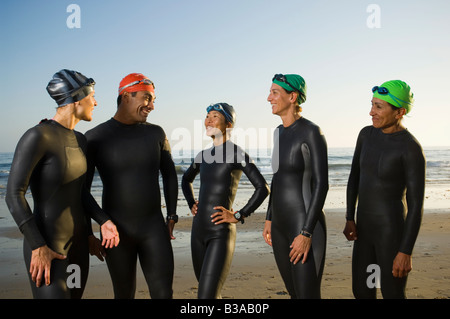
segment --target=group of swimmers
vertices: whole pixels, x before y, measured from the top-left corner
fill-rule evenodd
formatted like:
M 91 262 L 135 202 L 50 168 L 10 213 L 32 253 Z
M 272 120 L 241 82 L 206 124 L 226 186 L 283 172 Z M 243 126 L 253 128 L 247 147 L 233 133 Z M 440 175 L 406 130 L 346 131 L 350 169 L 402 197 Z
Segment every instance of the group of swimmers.
M 18 142 L 11 168 L 7 189 L 6 201 L 11 213 L 24 236 L 24 255 L 34 298 L 81 298 L 87 281 L 90 254 L 106 260 L 116 298 L 134 298 L 136 287 L 136 270 L 138 258 L 152 298 L 173 298 L 174 259 L 171 241 L 177 217 L 178 180 L 167 137 L 161 127 L 147 122 L 147 117 L 154 108 L 155 84 L 141 73 L 128 74 L 119 84 L 116 113 L 112 118 L 83 134 L 73 130 L 80 120 L 91 121 L 93 110 L 97 103 L 94 97 L 95 81 L 78 72 L 65 69 L 55 73 L 46 89 L 57 104 L 56 115 L 50 120 L 45 120 L 27 131 Z M 191 246 L 193 266 L 198 283 L 198 298 L 220 298 L 221 289 L 229 272 L 234 251 L 237 223 L 242 223 L 270 196 L 263 237 L 273 250 L 278 269 L 291 298 L 321 298 L 321 280 L 324 266 L 327 232 L 323 208 L 328 190 L 327 146 L 321 128 L 301 115 L 301 104 L 306 101 L 307 86 L 303 78 L 295 74 L 275 74 L 268 98 L 274 114 L 280 116 L 282 123 L 276 130 L 272 165 L 275 169 L 270 188 L 249 155 L 229 139 L 229 132 L 237 122 L 234 108 L 225 102 L 207 106 L 205 122 L 206 134 L 213 139 L 213 146 L 199 153 L 182 177 L 182 190 L 193 216 Z M 344 233 L 348 240 L 355 240 L 352 262 L 353 291 L 355 298 L 376 298 L 376 290 L 367 285 L 367 266 L 375 264 L 380 267 L 381 290 L 384 298 L 405 298 L 406 278 L 411 269 L 411 256 L 421 223 L 425 180 L 425 159 L 420 145 L 402 124 L 401 119 L 413 106 L 413 95 L 407 83 L 394 79 L 374 88 L 370 115 L 374 125 L 363 128 L 358 137 L 348 184 L 346 222 Z M 233 204 L 242 172 L 254 186 L 254 192 L 243 207 L 233 211 Z M 91 195 L 90 190 L 95 170 L 99 173 L 103 186 L 101 207 Z M 69 288 L 67 266 L 77 264 L 81 272 L 80 288 Z M 167 217 L 162 215 L 159 173 L 162 178 Z M 101 241 L 92 234 L 91 218 L 100 225 Z M 200 189 L 196 200 L 192 184 L 198 173 L 200 177 Z M 35 209 L 30 208 L 24 196 L 30 187 Z

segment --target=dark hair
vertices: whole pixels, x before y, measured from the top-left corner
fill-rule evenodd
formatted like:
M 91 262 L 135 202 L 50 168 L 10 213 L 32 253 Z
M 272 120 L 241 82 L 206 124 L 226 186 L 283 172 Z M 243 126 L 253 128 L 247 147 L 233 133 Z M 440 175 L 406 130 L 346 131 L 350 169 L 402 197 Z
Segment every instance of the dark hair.
M 122 97 L 122 95 L 119 95 L 117 99 L 117 107 L 119 107 L 121 103 Z M 134 97 L 136 96 L 137 92 L 131 92 L 131 96 Z
M 394 110 L 395 111 L 400 109 L 400 108 L 395 106 L 392 104 L 388 102 L 387 103 L 391 106 L 392 110 Z

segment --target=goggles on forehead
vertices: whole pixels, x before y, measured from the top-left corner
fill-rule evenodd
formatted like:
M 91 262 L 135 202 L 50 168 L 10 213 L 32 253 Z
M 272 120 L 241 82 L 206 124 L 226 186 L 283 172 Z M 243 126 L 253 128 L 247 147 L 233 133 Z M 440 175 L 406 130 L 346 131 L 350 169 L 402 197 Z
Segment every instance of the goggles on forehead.
M 73 97 L 80 94 L 80 92 L 84 92 L 85 97 L 86 96 L 89 95 L 93 90 L 93 86 L 97 83 L 91 78 L 90 78 L 86 80 L 87 81 L 83 84 L 84 85 L 70 94 Z
M 232 117 L 223 107 L 220 103 L 216 104 L 213 104 L 207 107 L 207 113 L 208 113 L 213 110 L 216 111 L 217 111 L 224 115 L 227 122 L 232 123 L 233 123 Z
M 301 95 L 301 92 L 296 88 L 288 82 L 285 76 L 286 75 L 280 74 L 275 74 L 272 80 L 272 83 L 275 80 L 285 83 L 295 91 L 300 93 Z
M 374 94 L 376 90 L 379 94 L 384 95 L 389 94 L 389 90 L 387 88 L 383 87 L 380 87 L 376 86 L 372 88 L 372 91 Z
M 398 98 L 391 94 L 387 88 L 383 87 L 376 86 L 372 88 L 372 91 L 373 93 L 378 92 L 378 94 L 383 95 L 387 95 L 391 97 L 398 105 L 398 107 L 402 108 L 401 102 L 408 104 L 408 105 L 412 103 L 405 101 L 404 101 Z
M 128 84 L 123 86 L 124 87 L 119 88 L 119 95 L 125 89 L 132 86 L 137 85 L 142 83 L 146 85 L 153 85 L 151 86 L 155 87 L 154 83 L 149 79 L 145 78 L 144 79 L 132 82 Z

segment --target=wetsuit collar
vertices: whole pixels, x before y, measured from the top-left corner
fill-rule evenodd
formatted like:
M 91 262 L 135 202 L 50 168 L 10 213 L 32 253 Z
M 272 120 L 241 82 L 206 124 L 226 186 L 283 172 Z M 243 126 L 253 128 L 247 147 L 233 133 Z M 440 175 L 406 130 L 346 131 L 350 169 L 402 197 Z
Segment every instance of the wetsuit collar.
M 46 122 L 51 125 L 55 125 L 61 128 L 62 128 L 67 131 L 72 132 L 75 130 L 66 127 L 60 123 L 53 119 L 48 120 L 46 119 L 44 120 L 42 120 L 41 123 Z
M 288 129 L 292 127 L 294 127 L 298 124 L 297 123 L 301 122 L 301 121 L 303 118 L 303 116 L 300 116 L 300 118 L 296 120 L 291 124 L 288 126 L 287 127 L 283 126 L 284 129 Z
M 116 124 L 117 126 L 122 127 L 134 127 L 140 125 L 145 123 L 141 123 L 127 124 L 123 123 L 113 117 L 111 118 L 111 122 Z
M 409 131 L 407 130 L 409 129 L 405 128 L 403 129 L 395 132 L 389 133 L 384 133 L 381 128 L 377 128 L 373 127 L 377 130 L 382 134 L 388 136 L 394 136 L 403 134 Z

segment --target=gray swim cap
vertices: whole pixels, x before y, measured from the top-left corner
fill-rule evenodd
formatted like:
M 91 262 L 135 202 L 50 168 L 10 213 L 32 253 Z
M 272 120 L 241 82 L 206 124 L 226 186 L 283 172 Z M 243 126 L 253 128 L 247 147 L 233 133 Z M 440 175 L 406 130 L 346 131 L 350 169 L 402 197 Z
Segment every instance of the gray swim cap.
M 47 91 L 51 97 L 55 100 L 58 106 L 59 107 L 82 100 L 84 98 L 90 94 L 94 89 L 95 81 L 91 78 L 87 78 L 82 74 L 78 72 L 70 70 L 64 69 L 52 75 L 54 76 L 50 81 L 47 86 Z

